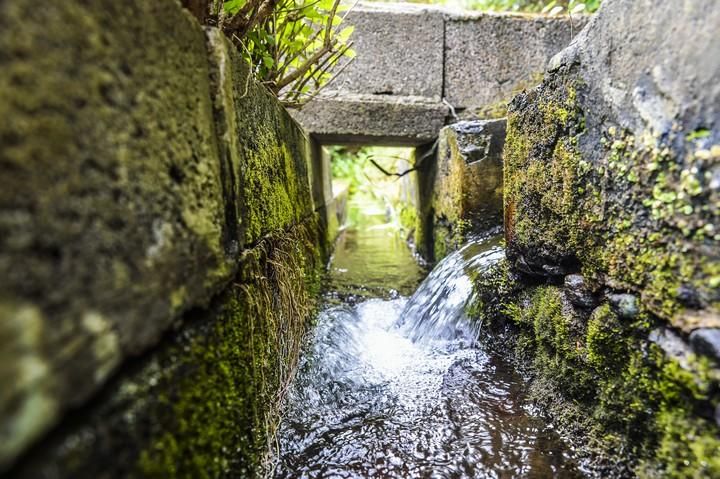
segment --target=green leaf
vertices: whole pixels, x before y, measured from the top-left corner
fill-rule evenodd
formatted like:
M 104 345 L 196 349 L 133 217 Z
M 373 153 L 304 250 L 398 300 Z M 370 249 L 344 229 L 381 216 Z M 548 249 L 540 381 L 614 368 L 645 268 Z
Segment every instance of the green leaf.
M 542 8 L 541 13 L 546 14 L 551 10 L 557 5 L 557 1 L 555 0 L 553 0 L 548 3 Z
M 344 28 L 336 35 L 339 40 L 344 43 L 348 41 L 354 30 L 354 26 L 348 26 Z
M 710 132 L 708 129 L 700 128 L 690 133 L 686 136 L 686 140 L 691 141 L 699 139 L 706 138 L 710 136 Z

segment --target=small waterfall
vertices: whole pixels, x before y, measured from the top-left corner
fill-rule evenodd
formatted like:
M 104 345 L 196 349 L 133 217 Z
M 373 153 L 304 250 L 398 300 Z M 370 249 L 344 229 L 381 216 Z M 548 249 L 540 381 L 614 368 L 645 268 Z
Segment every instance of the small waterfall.
M 479 273 L 500 261 L 504 256 L 504 251 L 497 239 L 476 242 L 469 242 L 459 250 L 450 254 L 439 263 L 428 276 L 409 300 L 399 319 L 399 326 L 405 330 L 410 338 L 417 342 L 430 343 L 434 341 L 463 339 L 472 343 L 477 339 L 478 332 L 475 325 L 469 323 L 465 315 L 465 309 L 472 295 L 473 286 L 470 277 L 471 272 Z
M 477 331 L 463 312 L 472 295 L 471 275 L 478 274 L 504 257 L 498 238 L 470 243 L 441 261 L 411 297 L 374 298 L 327 306 L 318 316 L 317 329 L 303 358 L 279 432 L 279 448 L 275 477 L 335 477 L 358 478 L 454 477 L 485 478 L 510 477 L 578 477 L 578 469 L 558 435 L 541 420 L 529 413 L 524 401 L 524 383 L 507 361 L 488 352 L 477 342 Z M 373 281 L 381 272 L 375 271 Z

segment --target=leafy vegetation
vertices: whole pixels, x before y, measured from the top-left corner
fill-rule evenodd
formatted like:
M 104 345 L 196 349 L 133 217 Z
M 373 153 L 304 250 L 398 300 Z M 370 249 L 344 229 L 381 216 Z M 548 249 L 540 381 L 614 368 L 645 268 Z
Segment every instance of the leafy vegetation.
M 412 149 L 406 148 L 380 147 L 362 147 L 358 148 L 342 146 L 330 147 L 332 177 L 334 182 L 341 182 L 346 184 L 350 195 L 365 195 L 379 200 L 384 204 L 392 219 L 399 228 L 409 231 L 415 227 L 414 183 L 408 175 L 414 171 L 411 164 Z
M 230 0 L 223 2 L 216 0 L 185 0 L 185 4 L 203 23 L 219 26 L 234 43 L 250 63 L 256 77 L 287 106 L 300 107 L 315 96 L 333 77 L 332 69 L 343 58 L 350 60 L 355 56 L 350 38 L 354 27 L 341 25 L 349 7 L 340 0 Z M 334 74 L 339 73 L 341 69 L 335 69 Z
M 600 6 L 601 0 L 428 0 L 413 0 L 419 3 L 437 3 L 460 7 L 465 9 L 485 11 L 508 11 L 532 13 L 541 13 L 550 15 L 567 14 L 591 13 L 597 10 Z
M 501 11 L 514 11 L 543 13 L 553 15 L 565 13 L 576 13 L 593 12 L 599 8 L 601 0 L 494 0 L 465 0 L 465 7 L 478 10 Z

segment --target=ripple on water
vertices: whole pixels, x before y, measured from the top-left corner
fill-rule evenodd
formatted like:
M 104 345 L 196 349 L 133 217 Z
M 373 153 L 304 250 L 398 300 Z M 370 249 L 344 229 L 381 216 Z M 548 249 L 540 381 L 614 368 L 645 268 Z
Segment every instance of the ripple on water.
M 322 313 L 312 349 L 305 359 L 280 432 L 280 458 L 275 477 L 555 477 L 560 473 L 567 477 L 580 476 L 556 434 L 524 409 L 521 380 L 508 364 L 461 339 L 445 340 L 445 348 L 438 340 L 432 344 L 414 341 L 407 336 L 407 330 L 397 326 L 397 318 L 405 309 L 407 298 L 388 301 L 371 299 L 352 308 L 334 307 Z
M 280 430 L 276 477 L 429 477 L 532 478 L 582 476 L 559 437 L 542 420 L 530 414 L 524 404 L 523 381 L 506 361 L 483 350 L 476 340 L 476 333 L 463 314 L 472 289 L 465 270 L 482 268 L 502 258 L 503 252 L 494 241 L 472 244 L 445 259 L 431 273 L 411 298 L 369 299 L 353 305 L 328 306 L 320 315 L 314 336 L 302 362 Z

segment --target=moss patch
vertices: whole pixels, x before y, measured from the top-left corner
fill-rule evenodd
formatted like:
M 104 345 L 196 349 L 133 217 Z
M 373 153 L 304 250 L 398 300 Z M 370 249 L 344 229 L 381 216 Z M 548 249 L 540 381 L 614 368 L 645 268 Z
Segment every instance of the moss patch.
M 107 387 L 95 404 L 86 408 L 12 471 L 12 477 L 135 477 L 190 478 L 251 477 L 263 474 L 266 470 L 287 385 L 293 376 L 305 330 L 314 310 L 323 265 L 318 252 L 319 231 L 314 218 L 284 233 L 263 239 L 256 247 L 245 251 L 240 259 L 240 271 L 231 285 L 213 301 L 209 309 L 190 311 L 183 320 L 181 329 L 166 339 L 159 349 L 127 366 L 123 374 Z
M 720 146 L 713 144 L 713 133 L 684 136 L 678 133 L 660 139 L 643 134 L 638 137 L 609 125 L 602 131 L 585 132 L 584 86 L 573 71 L 566 68 L 549 74 L 539 88 L 515 97 L 510 108 L 505 153 L 505 213 L 509 255 L 518 267 L 531 274 L 559 275 L 581 269 L 588 280 L 638 292 L 649 309 L 658 316 L 687 331 L 702 324 L 696 311 L 705 311 L 702 317 L 708 318 L 720 312 L 720 236 L 716 230 L 720 220 L 720 195 L 709 185 L 720 162 Z
M 166 378 L 169 393 L 160 397 L 159 404 L 165 412 L 163 421 L 172 425 L 143 451 L 138 464 L 144 477 L 217 477 L 229 474 L 252 475 L 264 470 L 267 453 L 272 449 L 285 389 L 292 378 L 300 352 L 301 340 L 314 306 L 313 296 L 318 292 L 320 259 L 315 246 L 313 232 L 317 226 L 313 224 L 295 228 L 288 234 L 275 239 L 268 239 L 243 255 L 240 275 L 221 301 L 217 319 L 206 335 L 200 336 L 184 345 L 182 361 L 189 368 L 179 379 L 174 373 Z
M 476 299 L 468 311 L 492 336 L 488 345 L 498 348 L 506 355 L 510 350 L 518 365 L 531 379 L 531 399 L 546 413 L 550 415 L 558 427 L 591 462 L 596 473 L 603 475 L 626 475 L 632 473 L 647 477 L 714 477 L 717 473 L 720 431 L 713 418 L 720 388 L 720 372 L 705 358 L 690 356 L 683 361 L 670 357 L 657 345 L 649 340 L 649 333 L 663 322 L 645 308 L 632 320 L 621 318 L 606 301 L 591 312 L 573 307 L 561 286 L 528 284 L 527 279 L 518 278 L 507 264 L 501 263 L 489 271 L 474 278 Z

